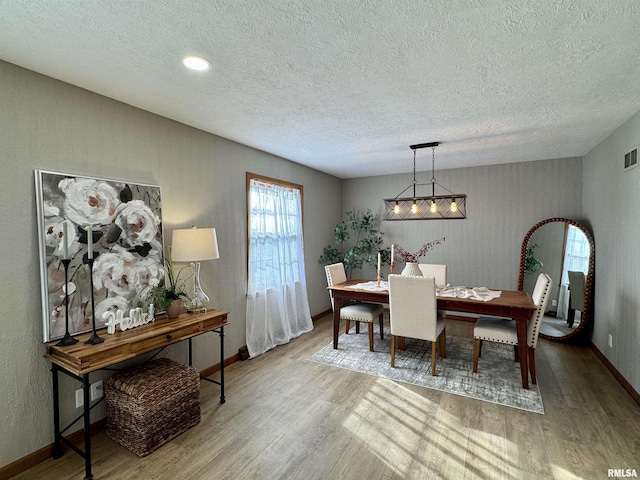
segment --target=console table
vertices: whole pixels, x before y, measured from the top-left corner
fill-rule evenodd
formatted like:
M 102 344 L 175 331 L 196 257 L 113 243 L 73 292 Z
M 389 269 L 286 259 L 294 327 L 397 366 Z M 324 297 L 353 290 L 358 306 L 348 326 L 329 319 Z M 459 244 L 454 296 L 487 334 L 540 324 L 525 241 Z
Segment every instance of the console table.
M 105 329 L 98 332 L 105 342 L 95 345 L 84 345 L 91 333 L 87 333 L 75 336 L 80 342 L 69 346 L 56 346 L 57 341 L 46 343 L 46 351 L 45 358 L 52 363 L 54 428 L 55 435 L 53 459 L 62 457 L 62 442 L 85 459 L 85 480 L 92 480 L 91 464 L 90 411 L 100 400 L 91 405 L 90 398 L 90 373 L 138 356 L 185 340 L 189 340 L 189 364 L 192 364 L 192 351 L 191 338 L 212 331 L 220 336 L 220 382 L 202 377 L 203 379 L 220 385 L 221 394 L 219 403 L 225 403 L 224 390 L 224 327 L 228 325 L 227 318 L 228 312 L 217 310 L 209 310 L 202 313 L 183 313 L 173 320 L 164 315 L 157 316 L 154 322 L 125 331 L 118 331 L 114 334 L 108 334 Z M 58 373 L 61 372 L 82 383 L 84 402 L 82 415 L 61 430 L 60 426 Z M 84 452 L 72 444 L 64 435 L 65 431 L 81 418 L 84 420 Z

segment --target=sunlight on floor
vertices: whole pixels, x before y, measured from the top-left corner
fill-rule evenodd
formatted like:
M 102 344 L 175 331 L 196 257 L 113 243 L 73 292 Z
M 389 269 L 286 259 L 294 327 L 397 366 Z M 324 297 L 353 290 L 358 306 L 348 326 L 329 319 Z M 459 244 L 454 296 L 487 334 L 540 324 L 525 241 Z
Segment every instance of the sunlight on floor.
M 563 468 L 556 465 L 552 465 L 551 467 L 554 479 L 561 480 L 585 480 L 584 478 L 576 475 L 568 471 Z
M 432 402 L 400 384 L 380 378 L 353 409 L 342 424 L 371 451 L 399 476 L 414 476 L 419 472 L 437 472 L 445 478 L 455 478 L 465 472 L 482 477 L 484 472 L 490 472 L 493 478 L 518 478 L 522 472 L 518 468 L 518 446 L 500 436 L 488 433 L 481 430 L 471 430 L 457 417 L 443 410 L 438 403 Z
M 371 388 L 360 402 L 354 406 L 353 410 L 345 420 L 343 426 L 349 430 L 367 446 L 369 450 L 388 465 L 397 474 L 404 475 L 412 463 L 413 453 L 420 441 L 420 428 L 416 429 L 411 426 L 424 424 L 431 415 L 430 411 L 437 409 L 437 405 L 415 394 L 404 387 L 380 378 Z M 393 464 L 389 463 L 389 459 L 393 459 Z

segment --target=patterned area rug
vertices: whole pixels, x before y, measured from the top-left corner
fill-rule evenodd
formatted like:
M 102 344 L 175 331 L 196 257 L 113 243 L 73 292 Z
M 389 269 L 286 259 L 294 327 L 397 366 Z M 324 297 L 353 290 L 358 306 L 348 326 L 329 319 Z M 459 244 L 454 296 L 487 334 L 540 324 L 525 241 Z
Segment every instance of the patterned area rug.
M 333 350 L 332 342 L 307 359 L 319 363 L 437 390 L 537 413 L 544 414 L 542 399 L 537 385 L 530 385 L 529 390 L 522 389 L 519 363 L 513 361 L 513 348 L 491 342 L 484 342 L 477 375 L 472 373 L 473 339 L 447 335 L 446 358 L 438 357 L 436 365 L 437 369 L 437 376 L 431 377 L 431 347 L 430 342 L 407 338 L 405 351 L 396 350 L 396 368 L 390 368 L 390 331 L 385 327 L 385 340 L 381 341 L 376 333 L 375 352 L 370 352 L 368 346 L 368 337 L 366 333 L 341 335 L 339 339 L 339 349 Z

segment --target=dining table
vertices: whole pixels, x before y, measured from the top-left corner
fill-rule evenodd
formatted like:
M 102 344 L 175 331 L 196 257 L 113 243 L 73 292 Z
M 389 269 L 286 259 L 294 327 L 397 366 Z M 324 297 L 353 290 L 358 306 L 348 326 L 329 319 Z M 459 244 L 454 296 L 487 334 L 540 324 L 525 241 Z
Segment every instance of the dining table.
M 537 308 L 529 295 L 525 291 L 500 290 L 500 296 L 487 301 L 470 298 L 460 298 L 453 296 L 437 296 L 437 309 L 477 315 L 485 315 L 511 318 L 515 320 L 517 333 L 519 359 L 523 388 L 529 389 L 529 378 L 527 332 L 528 323 L 533 313 Z M 341 307 L 351 302 L 363 302 L 389 304 L 389 291 L 383 287 L 389 285 L 384 282 L 380 283 L 381 288 L 375 288 L 375 280 L 359 279 L 354 279 L 328 287 L 332 294 L 334 301 L 333 332 L 333 348 L 338 349 L 340 314 Z M 374 288 L 358 288 L 354 285 L 373 284 Z

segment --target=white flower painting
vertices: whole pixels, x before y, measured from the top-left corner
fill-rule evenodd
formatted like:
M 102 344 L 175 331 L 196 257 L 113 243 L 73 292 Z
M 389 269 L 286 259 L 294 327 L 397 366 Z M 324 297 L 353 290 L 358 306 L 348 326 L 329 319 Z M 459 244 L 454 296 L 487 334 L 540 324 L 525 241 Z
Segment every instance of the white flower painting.
M 35 170 L 42 283 L 43 339 L 46 343 L 65 336 L 68 310 L 68 328 L 72 335 L 91 330 L 93 318 L 88 264 L 89 252 L 93 258 L 93 278 L 96 328 L 104 327 L 103 312 L 122 310 L 126 316 L 131 308 L 146 306 L 145 297 L 150 288 L 163 282 L 164 278 L 160 187 L 121 181 L 99 179 Z M 63 259 L 69 259 L 66 289 L 65 284 Z M 65 297 L 68 303 L 65 309 Z

